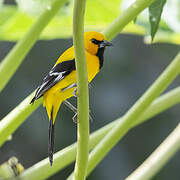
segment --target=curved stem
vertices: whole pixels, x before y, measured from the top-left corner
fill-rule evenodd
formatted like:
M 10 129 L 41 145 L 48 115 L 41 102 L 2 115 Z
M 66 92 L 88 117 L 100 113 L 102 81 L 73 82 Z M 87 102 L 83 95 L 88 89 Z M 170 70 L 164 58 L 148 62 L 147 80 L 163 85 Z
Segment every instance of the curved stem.
M 121 14 L 121 15 L 112 22 L 102 33 L 104 33 L 104 34 L 107 39 L 107 40 L 111 40 L 120 32 L 121 32 L 124 27 L 131 21 L 141 12 L 151 4 L 154 0 L 136 0 L 133 4 L 122 13 Z
M 180 72 L 179 68 L 180 64 L 180 53 L 178 53 L 178 54 L 172 62 L 159 77 L 153 84 L 144 94 L 132 107 L 123 117 L 121 121 L 117 123 L 115 127 L 108 133 L 89 155 L 88 168 L 87 174 L 91 174 L 90 173 L 104 157 L 128 131 L 132 125 L 133 121 L 141 116 L 144 110 L 145 111 L 155 98 L 161 94 L 175 78 L 179 73 Z
M 167 163 L 180 148 L 180 123 L 173 131 L 163 142 L 141 165 L 129 176 L 124 180 L 141 180 L 150 179 Z
M 0 80 L 1 78 L 0 87 L 0 92 L 1 92 L 11 78 L 18 68 L 27 54 L 30 50 L 37 40 L 39 36 L 43 30 L 48 24 L 50 21 L 67 0 L 55 0 L 50 4 L 52 5 L 48 6 L 46 10 L 41 14 L 37 20 L 32 26 L 22 39 L 18 41 L 18 42 L 3 60 L 0 64 Z
M 51 176 L 71 163 L 75 160 L 76 153 L 77 143 L 75 143 L 71 145 L 56 153 L 55 153 L 54 157 L 54 161 L 53 168 L 50 168 L 48 158 L 45 159 L 39 162 L 33 166 L 24 171 L 20 176 L 23 179 L 41 179 L 39 178 L 45 179 Z M 134 122 L 131 127 L 134 127 L 150 119 L 154 116 L 162 112 L 176 104 L 180 102 L 180 87 L 178 87 L 163 95 L 156 99 L 148 109 L 136 120 Z M 103 127 L 98 130 L 90 135 L 89 146 L 90 150 L 94 148 L 103 138 L 112 128 L 116 126 L 116 124 L 122 120 L 122 118 L 120 118 Z M 39 172 L 43 172 L 44 173 L 39 173 Z
M 77 180 L 84 180 L 86 176 L 89 148 L 89 103 L 88 86 L 88 82 L 87 69 L 85 53 L 84 44 L 84 17 L 86 0 L 75 0 L 74 4 L 73 25 L 73 40 L 75 52 L 75 56 L 77 73 L 77 77 L 78 97 L 78 122 L 77 120 L 78 126 L 77 135 L 78 139 L 77 150 L 77 155 L 76 159 L 75 168 L 74 179 Z

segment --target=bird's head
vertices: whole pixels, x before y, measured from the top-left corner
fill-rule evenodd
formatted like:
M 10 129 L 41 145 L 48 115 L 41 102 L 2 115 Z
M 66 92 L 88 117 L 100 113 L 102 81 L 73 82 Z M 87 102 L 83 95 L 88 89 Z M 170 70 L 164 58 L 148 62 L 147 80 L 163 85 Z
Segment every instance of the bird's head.
M 105 36 L 101 33 L 92 31 L 90 32 L 85 32 L 84 37 L 85 43 L 85 47 L 86 51 L 87 51 L 92 54 L 95 55 L 97 54 L 99 48 L 105 48 L 107 46 L 112 46 L 112 44 L 110 42 L 106 41 Z

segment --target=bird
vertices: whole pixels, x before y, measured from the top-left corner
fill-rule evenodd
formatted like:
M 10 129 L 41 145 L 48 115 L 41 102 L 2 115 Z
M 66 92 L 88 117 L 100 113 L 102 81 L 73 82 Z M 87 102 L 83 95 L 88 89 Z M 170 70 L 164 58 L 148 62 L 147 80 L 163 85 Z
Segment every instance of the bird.
M 41 84 L 37 87 L 36 92 L 30 103 L 32 104 L 41 97 L 43 97 L 43 105 L 46 109 L 48 115 L 49 121 L 49 127 L 48 150 L 48 154 L 51 167 L 53 163 L 54 139 L 54 129 L 56 116 L 59 109 L 63 101 L 65 101 L 73 96 L 77 96 L 77 89 L 76 70 L 75 59 L 74 46 L 69 47 L 64 53 L 62 53 L 55 64 L 49 72 L 43 79 Z M 112 43 L 108 42 L 105 37 L 102 33 L 93 31 L 89 31 L 84 33 L 84 38 L 85 52 L 87 68 L 88 76 L 88 83 L 90 83 L 99 72 L 103 66 L 104 58 L 104 51 L 107 46 L 112 46 Z

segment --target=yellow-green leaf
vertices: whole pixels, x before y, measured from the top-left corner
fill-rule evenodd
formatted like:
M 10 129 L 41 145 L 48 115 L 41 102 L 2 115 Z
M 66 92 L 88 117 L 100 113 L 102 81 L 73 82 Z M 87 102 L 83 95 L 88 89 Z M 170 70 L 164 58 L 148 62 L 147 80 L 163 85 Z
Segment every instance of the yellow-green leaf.
M 160 20 L 164 5 L 165 5 L 166 0 L 155 0 L 149 7 L 149 18 L 151 29 L 151 37 L 153 42 L 153 39 L 158 29 L 159 24 Z

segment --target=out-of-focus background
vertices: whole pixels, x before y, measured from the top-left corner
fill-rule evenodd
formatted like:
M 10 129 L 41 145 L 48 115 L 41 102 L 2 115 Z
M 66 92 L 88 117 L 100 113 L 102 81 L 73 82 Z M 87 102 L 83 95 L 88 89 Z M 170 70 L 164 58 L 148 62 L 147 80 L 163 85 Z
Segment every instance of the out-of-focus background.
M 114 46 L 105 50 L 105 61 L 103 69 L 97 76 L 92 83 L 92 87 L 90 90 L 90 104 L 92 115 L 94 120 L 90 125 L 91 132 L 96 130 L 106 124 L 111 122 L 124 114 L 153 82 L 170 62 L 179 50 L 179 46 L 168 44 L 162 44 L 144 45 L 142 37 L 131 35 L 120 35 L 112 41 Z M 113 179 L 119 179 L 123 180 L 126 177 L 148 157 L 152 152 L 167 136 L 178 124 L 180 115 L 179 105 L 176 106 L 161 114 L 155 117 L 151 120 L 131 130 L 115 147 L 97 167 L 88 178 L 88 180 Z M 43 77 L 50 69 L 61 53 L 68 47 L 72 45 L 72 40 L 58 39 L 60 40 L 42 41 L 38 41 L 30 52 L 21 66 L 9 83 L 0 95 L 0 110 L 1 108 L 0 118 L 2 118 L 27 96 L 37 87 Z M 47 157 L 48 127 L 48 118 L 45 110 L 41 107 L 31 115 L 15 133 L 12 140 L 6 143 L 0 150 L 0 163 L 7 160 L 10 156 L 16 156 L 23 165 L 27 168 Z M 76 141 L 76 125 L 72 120 L 73 113 L 64 104 L 61 108 L 57 117 L 55 133 L 55 152 L 67 146 Z M 176 180 L 180 180 L 180 173 L 178 172 L 180 165 L 180 155 L 178 152 L 169 163 L 152 179 L 157 180 L 166 180 L 171 179 Z M 72 165 L 48 179 L 56 180 L 65 179 L 73 169 L 74 165 Z M 2 59 L 14 45 L 14 43 L 6 42 L 0 42 L 0 59 Z M 180 84 L 180 79 L 179 78 L 167 89 L 170 89 Z M 76 104 L 76 99 L 72 97 L 71 102 Z
M 172 60 L 179 50 L 179 46 L 168 43 L 145 44 L 142 36 L 135 35 L 119 34 L 112 42 L 114 46 L 106 49 L 105 54 L 104 67 L 91 84 L 90 93 L 90 108 L 93 121 L 90 125 L 90 131 L 92 132 L 109 123 L 121 116 L 129 109 L 156 79 Z M 73 16 L 65 6 L 62 13 L 63 14 L 61 20 L 58 16 L 43 33 L 41 39 L 45 38 L 47 40 L 39 40 L 26 57 L 22 64 L 8 84 L 0 94 L 0 120 L 6 115 L 35 89 L 63 51 L 72 45 L 72 39 L 64 39 L 60 37 L 69 34 L 70 36 L 71 26 L 68 18 Z M 145 123 L 133 129 L 122 139 L 96 168 L 87 179 L 90 180 L 122 180 L 126 177 L 142 163 L 168 135 L 178 125 L 180 114 L 180 105 L 176 105 Z M 41 107 L 31 115 L 13 135 L 12 140 L 5 143 L 0 149 L 0 164 L 6 161 L 12 156 L 16 156 L 26 169 L 27 168 L 47 157 L 48 135 L 48 118 L 45 109 Z M 22 12 L 14 13 L 16 10 L 10 8 L 0 18 L 0 33 L 0 61 L 4 58 L 15 44 L 15 42 L 10 42 L 21 38 L 28 28 L 22 29 L 32 20 L 26 17 L 29 12 L 25 16 Z M 73 113 L 66 106 L 62 105 L 56 120 L 55 135 L 55 152 L 60 150 L 76 141 L 76 124 L 72 121 Z M 89 13 L 86 23 L 93 23 L 89 27 L 101 29 L 105 27 L 119 14 L 119 10 L 116 4 L 120 3 L 116 0 L 113 1 L 113 8 L 110 8 L 111 1 L 103 1 L 102 8 L 98 6 L 99 1 L 87 1 L 87 14 Z M 179 25 L 177 20 L 172 12 L 166 9 L 159 33 L 155 38 L 155 41 L 166 41 L 178 44 L 179 41 L 177 32 Z M 177 153 L 170 161 L 152 180 L 180 180 L 180 175 L 179 171 L 180 163 L 180 153 Z M 143 15 L 135 21 L 143 26 L 144 28 L 132 24 L 125 29 L 125 33 L 131 31 L 134 33 L 145 34 L 144 29 L 147 29 L 147 20 L 141 19 Z M 74 168 L 74 163 L 50 178 L 48 180 L 65 180 Z M 27 1 L 15 0 L 24 11 L 37 11 L 34 8 L 30 9 L 29 6 L 23 6 Z M 169 87 L 166 92 L 180 84 L 179 76 Z M 165 8 L 171 7 L 174 13 L 178 11 L 177 6 L 172 3 Z M 124 0 L 121 4 L 122 9 L 127 7 L 128 3 Z M 76 97 L 69 100 L 76 106 Z M 13 0 L 7 0 L 5 4 L 14 4 Z M 64 20 L 68 23 L 67 27 L 62 26 Z M 97 3 L 96 6 L 90 6 L 88 3 Z M 22 16 L 27 20 L 21 21 Z M 41 6 L 42 1 L 37 1 Z M 104 8 L 106 10 L 103 16 Z M 9 19 L 4 18 L 6 15 Z M 97 12 L 91 14 L 90 12 Z M 0 0 L 0 6 L 2 1 Z

